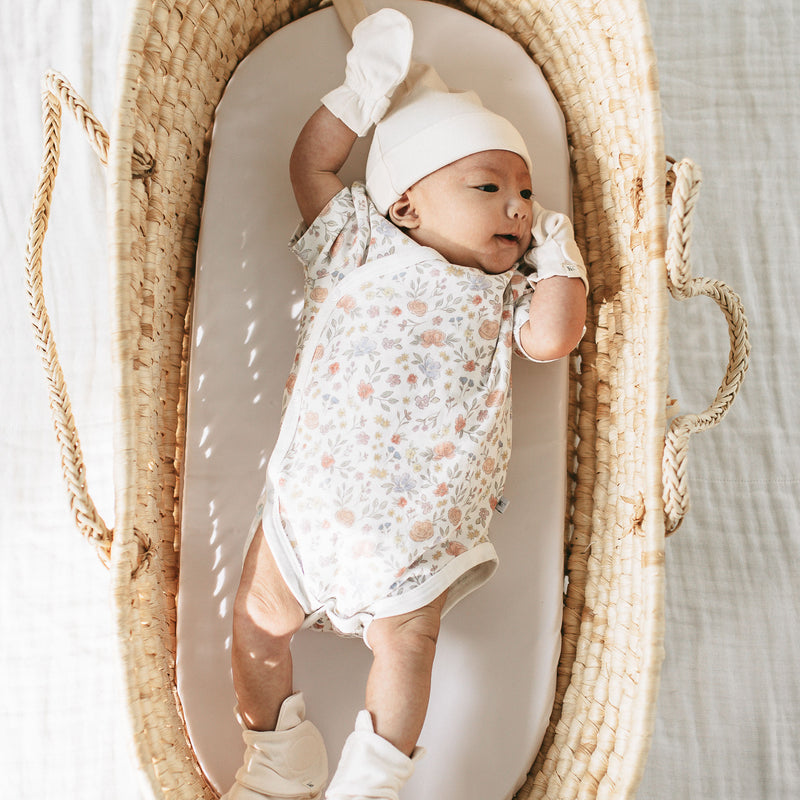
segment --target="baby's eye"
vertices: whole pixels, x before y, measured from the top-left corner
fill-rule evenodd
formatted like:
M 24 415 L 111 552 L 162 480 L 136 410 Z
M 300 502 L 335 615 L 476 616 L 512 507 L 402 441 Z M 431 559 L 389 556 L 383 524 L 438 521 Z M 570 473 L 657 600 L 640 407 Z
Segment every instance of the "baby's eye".
M 483 184 L 476 187 L 477 189 L 481 191 L 493 193 L 499 190 L 498 186 L 490 183 L 491 184 Z
M 526 189 L 520 192 L 521 197 L 526 200 L 528 200 L 532 198 L 532 190 Z

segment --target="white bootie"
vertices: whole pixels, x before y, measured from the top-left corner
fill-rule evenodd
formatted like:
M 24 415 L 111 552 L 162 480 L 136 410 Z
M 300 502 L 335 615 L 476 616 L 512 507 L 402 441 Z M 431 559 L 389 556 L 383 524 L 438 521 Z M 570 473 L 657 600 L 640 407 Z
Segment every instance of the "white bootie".
M 415 762 L 424 755 L 424 749 L 417 747 L 410 758 L 374 732 L 371 716 L 368 711 L 362 710 L 357 717 L 354 731 L 346 740 L 336 772 L 325 794 L 325 800 L 399 800 L 399 791 L 414 771 Z
M 235 783 L 220 800 L 316 800 L 320 800 L 328 774 L 327 754 L 322 736 L 316 726 L 305 718 L 305 705 L 302 693 L 298 692 L 287 698 L 282 705 L 275 731 L 252 731 L 243 726 L 243 738 L 247 747 L 242 767 L 237 771 Z

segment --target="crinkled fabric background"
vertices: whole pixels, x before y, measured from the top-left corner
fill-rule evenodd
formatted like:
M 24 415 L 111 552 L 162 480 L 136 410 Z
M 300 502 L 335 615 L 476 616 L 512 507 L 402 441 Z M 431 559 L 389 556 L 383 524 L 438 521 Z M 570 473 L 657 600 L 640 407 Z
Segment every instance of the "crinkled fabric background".
M 741 294 L 748 312 L 753 347 L 751 368 L 740 396 L 722 427 L 695 438 L 690 459 L 692 508 L 685 524 L 667 545 L 667 649 L 653 747 L 639 795 L 654 800 L 681 798 L 727 800 L 800 797 L 800 760 L 794 739 L 800 727 L 800 626 L 796 623 L 800 599 L 800 434 L 795 418 L 800 405 L 800 329 L 794 324 L 800 302 L 800 266 L 796 187 L 800 181 L 800 60 L 796 0 L 770 0 L 748 5 L 738 0 L 651 0 L 649 8 L 660 72 L 667 153 L 691 157 L 703 167 L 704 183 L 694 225 L 694 273 L 724 280 Z M 130 759 L 107 574 L 74 531 L 67 510 L 41 370 L 29 328 L 23 279 L 25 227 L 40 156 L 39 77 L 50 67 L 64 72 L 107 125 L 114 108 L 117 58 L 125 35 L 129 3 L 82 0 L 0 0 L 2 164 L 0 174 L 4 379 L 0 384 L 0 439 L 3 443 L 0 577 L 3 645 L 0 651 L 1 774 L 8 797 L 134 800 L 140 796 L 135 766 Z M 73 124 L 64 125 L 63 159 L 46 250 L 47 295 L 86 456 L 93 495 L 107 521 L 113 519 L 109 312 L 102 171 Z M 709 300 L 671 305 L 670 392 L 684 410 L 701 410 L 710 400 L 723 373 L 728 344 L 723 320 Z

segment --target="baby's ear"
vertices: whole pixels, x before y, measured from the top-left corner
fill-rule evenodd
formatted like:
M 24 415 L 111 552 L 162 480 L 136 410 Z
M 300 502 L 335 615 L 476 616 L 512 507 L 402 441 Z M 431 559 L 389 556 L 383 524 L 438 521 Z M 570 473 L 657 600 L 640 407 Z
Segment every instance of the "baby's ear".
M 388 213 L 389 218 L 397 227 L 405 229 L 413 229 L 419 227 L 420 222 L 419 217 L 413 203 L 409 197 L 408 192 L 406 192 L 390 206 Z

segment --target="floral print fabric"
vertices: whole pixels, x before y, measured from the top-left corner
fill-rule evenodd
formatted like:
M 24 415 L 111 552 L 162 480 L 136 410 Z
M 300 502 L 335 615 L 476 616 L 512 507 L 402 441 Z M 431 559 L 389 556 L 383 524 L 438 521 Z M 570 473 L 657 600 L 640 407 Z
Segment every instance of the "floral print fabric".
M 523 317 L 529 301 L 529 283 L 517 269 L 496 276 L 446 262 L 436 251 L 416 244 L 377 212 L 360 183 L 341 191 L 291 247 L 305 266 L 305 300 L 295 361 L 286 386 L 281 434 L 269 464 L 263 528 L 283 575 L 310 615 L 321 610 L 340 632 L 358 635 L 373 616 L 391 616 L 421 607 L 449 587 L 448 608 L 491 575 L 497 558 L 488 536 L 489 519 L 502 492 L 511 447 L 510 374 L 516 308 Z

